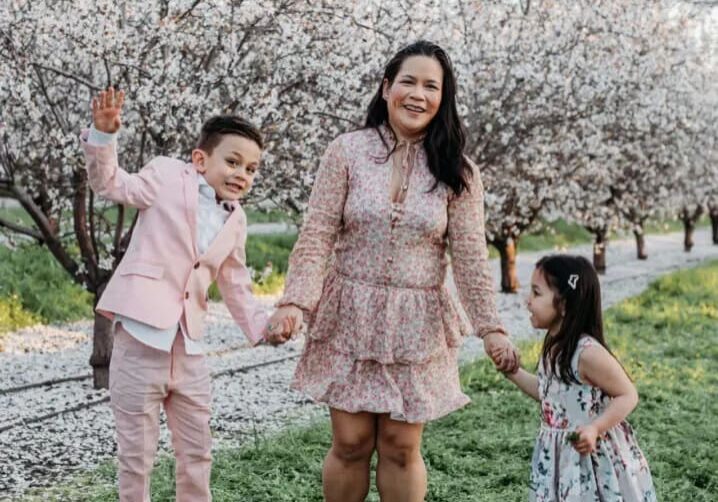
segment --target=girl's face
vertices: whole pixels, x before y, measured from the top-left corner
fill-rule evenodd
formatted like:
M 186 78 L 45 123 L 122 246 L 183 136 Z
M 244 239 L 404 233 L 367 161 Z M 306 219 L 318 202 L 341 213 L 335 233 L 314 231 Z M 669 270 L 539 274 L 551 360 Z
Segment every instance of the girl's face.
M 548 284 L 541 270 L 534 269 L 531 279 L 531 291 L 527 300 L 527 307 L 530 313 L 530 320 L 533 327 L 537 329 L 547 329 L 550 335 L 556 333 L 561 322 L 562 315 L 556 308 L 554 304 L 555 294 Z
M 387 103 L 389 123 L 396 134 L 402 139 L 410 139 L 421 135 L 438 112 L 442 97 L 443 70 L 440 64 L 436 59 L 426 56 L 410 56 L 404 60 L 393 82 L 385 79 L 383 85 L 383 97 Z

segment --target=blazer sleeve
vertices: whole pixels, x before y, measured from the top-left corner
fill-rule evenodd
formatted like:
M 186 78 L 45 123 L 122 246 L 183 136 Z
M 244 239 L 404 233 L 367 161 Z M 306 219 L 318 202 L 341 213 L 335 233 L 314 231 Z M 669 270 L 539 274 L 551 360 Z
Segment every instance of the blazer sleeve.
M 237 244 L 229 256 L 221 265 L 216 281 L 224 302 L 232 316 L 252 345 L 258 344 L 263 338 L 263 333 L 269 319 L 269 309 L 257 301 L 251 289 L 252 283 L 250 271 L 246 265 L 246 255 L 245 250 L 247 231 L 246 217 L 242 216 Z M 234 210 L 242 211 L 241 207 Z
M 103 145 L 94 145 L 87 142 L 89 130 L 83 130 L 80 139 L 85 156 L 85 168 L 88 174 L 88 180 L 91 188 L 98 195 L 109 200 L 141 209 L 146 209 L 152 205 L 159 191 L 162 181 L 158 165 L 158 159 L 154 159 L 139 172 L 135 174 L 128 173 L 118 166 L 116 146 L 114 142 Z
M 448 236 L 452 262 L 453 274 L 461 302 L 472 324 L 476 335 L 481 338 L 493 332 L 507 333 L 499 318 L 495 302 L 495 293 L 491 271 L 488 259 L 488 251 L 485 232 L 483 186 L 478 168 L 472 165 L 473 171 L 473 178 L 470 183 L 470 190 L 464 190 L 460 196 L 451 195 L 448 204 Z
M 337 138 L 328 147 L 320 162 L 301 231 L 298 239 L 290 256 L 284 294 L 277 304 L 279 306 L 293 304 L 310 313 L 314 312 L 321 296 L 324 280 L 327 274 L 329 260 L 333 252 L 334 244 L 343 222 L 343 214 L 348 188 L 348 165 L 341 138 Z

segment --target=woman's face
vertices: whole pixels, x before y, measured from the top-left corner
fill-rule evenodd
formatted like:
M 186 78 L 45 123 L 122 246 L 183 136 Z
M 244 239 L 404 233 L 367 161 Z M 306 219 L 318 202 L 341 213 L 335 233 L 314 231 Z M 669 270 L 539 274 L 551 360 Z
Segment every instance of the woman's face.
M 393 82 L 385 79 L 383 85 L 383 96 L 387 103 L 389 121 L 395 133 L 399 135 L 400 139 L 410 139 L 423 134 L 428 125 L 436 115 L 441 104 L 442 94 L 443 70 L 440 64 L 435 58 L 420 55 L 408 57 L 404 60 Z

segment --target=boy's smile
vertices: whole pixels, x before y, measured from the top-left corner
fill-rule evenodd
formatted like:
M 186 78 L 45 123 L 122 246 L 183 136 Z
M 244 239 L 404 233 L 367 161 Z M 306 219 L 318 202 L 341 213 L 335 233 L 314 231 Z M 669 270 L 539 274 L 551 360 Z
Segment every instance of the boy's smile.
M 235 201 L 246 195 L 251 188 L 259 166 L 262 151 L 256 142 L 246 137 L 235 134 L 225 134 L 210 154 L 200 148 L 192 151 L 192 160 L 198 172 L 204 175 L 207 182 L 215 191 L 218 199 Z

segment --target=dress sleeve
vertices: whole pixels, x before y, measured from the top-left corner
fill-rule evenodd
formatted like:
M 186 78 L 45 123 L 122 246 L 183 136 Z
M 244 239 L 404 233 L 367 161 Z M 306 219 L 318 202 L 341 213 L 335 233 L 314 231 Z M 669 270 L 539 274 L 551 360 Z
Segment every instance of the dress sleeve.
M 481 338 L 493 332 L 507 333 L 499 318 L 495 302 L 495 292 L 488 257 L 488 252 L 485 235 L 483 184 L 478 169 L 473 166 L 473 177 L 470 181 L 470 190 L 464 190 L 460 196 L 451 195 L 448 206 L 448 238 L 451 251 L 453 274 L 461 302 L 473 326 L 476 335 Z
M 332 254 L 336 238 L 342 226 L 344 206 L 348 188 L 348 166 L 341 141 L 338 137 L 330 144 L 321 161 L 310 197 L 308 207 L 300 234 L 289 259 L 289 266 L 285 284 L 285 291 L 277 306 L 293 304 L 308 312 L 314 312 L 321 296 L 323 285 L 328 269 L 327 265 Z

